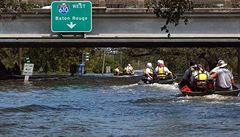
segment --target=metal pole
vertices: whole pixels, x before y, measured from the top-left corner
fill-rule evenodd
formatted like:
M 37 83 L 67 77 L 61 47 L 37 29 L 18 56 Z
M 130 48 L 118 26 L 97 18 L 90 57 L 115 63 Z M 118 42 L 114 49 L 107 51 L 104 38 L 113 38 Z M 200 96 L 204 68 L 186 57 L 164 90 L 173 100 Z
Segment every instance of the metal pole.
M 85 67 L 84 54 L 83 52 L 82 55 L 82 64 L 84 65 L 81 70 L 82 70 L 81 73 L 81 75 L 83 75 L 85 70 L 84 67 Z
M 18 64 L 20 68 L 21 71 L 23 69 L 22 64 L 22 56 L 23 52 L 22 54 L 22 48 L 19 48 L 18 51 L 19 52 L 18 59 Z
M 105 63 L 106 51 L 104 48 L 103 59 L 102 71 L 102 75 L 104 73 Z
M 122 54 L 122 50 L 120 53 L 120 62 L 122 69 L 123 67 L 123 61 Z
M 238 71 L 237 69 L 238 76 L 238 80 L 240 77 L 240 48 L 237 48 L 238 58 L 238 63 L 237 67 Z

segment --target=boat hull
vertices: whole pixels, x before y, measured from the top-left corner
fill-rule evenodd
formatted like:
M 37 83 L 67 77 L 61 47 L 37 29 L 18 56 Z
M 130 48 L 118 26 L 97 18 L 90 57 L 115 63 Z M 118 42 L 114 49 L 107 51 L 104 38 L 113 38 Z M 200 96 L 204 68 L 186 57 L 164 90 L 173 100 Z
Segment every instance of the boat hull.
M 223 91 L 208 91 L 204 92 L 198 91 L 187 91 L 179 90 L 181 91 L 183 95 L 188 96 L 202 96 L 214 94 L 225 96 L 238 96 L 239 92 L 240 94 L 240 89 L 236 87 L 235 86 L 233 90 Z
M 146 80 L 144 76 L 142 79 L 142 83 L 149 84 L 157 83 L 160 84 L 173 84 L 175 81 L 177 77 L 174 75 L 173 74 L 173 78 L 166 79 L 162 79 L 150 80 L 150 82 L 147 78 Z

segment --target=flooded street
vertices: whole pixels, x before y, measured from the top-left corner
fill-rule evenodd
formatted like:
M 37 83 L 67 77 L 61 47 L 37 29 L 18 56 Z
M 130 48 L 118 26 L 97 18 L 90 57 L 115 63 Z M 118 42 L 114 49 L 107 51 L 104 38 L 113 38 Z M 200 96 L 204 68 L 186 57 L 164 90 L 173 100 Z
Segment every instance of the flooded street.
M 216 137 L 223 136 L 227 136 L 236 137 L 240 136 L 240 97 L 226 97 L 218 95 L 211 95 L 203 97 L 182 97 L 177 87 L 177 84 L 171 85 L 158 85 L 160 84 L 146 85 L 131 84 L 129 85 L 101 84 L 63 83 L 58 83 L 53 80 L 45 83 L 43 82 L 39 84 L 38 80 L 26 85 L 19 81 L 0 81 L 0 136 L 8 137 L 21 136 L 29 137 L 38 136 L 46 137 L 55 136 L 63 136 L 102 137 L 151 137 L 168 136 L 172 137 L 179 136 L 212 136 Z

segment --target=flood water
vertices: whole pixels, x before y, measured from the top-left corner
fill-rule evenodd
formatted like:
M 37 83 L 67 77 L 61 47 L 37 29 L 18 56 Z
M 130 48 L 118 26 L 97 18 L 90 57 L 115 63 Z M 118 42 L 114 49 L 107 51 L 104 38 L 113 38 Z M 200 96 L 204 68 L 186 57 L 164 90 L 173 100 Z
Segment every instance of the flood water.
M 177 84 L 169 85 L 158 85 L 160 84 L 147 85 L 129 84 L 131 85 L 109 84 L 74 83 L 68 82 L 59 83 L 53 80 L 46 82 L 41 82 L 35 81 L 28 84 L 24 84 L 20 81 L 0 81 L 0 136 L 7 137 L 14 137 L 18 136 L 31 137 L 37 136 L 44 137 L 80 137 L 158 137 L 162 136 L 174 137 L 179 136 L 190 137 L 194 136 L 229 137 L 240 137 L 240 97 L 225 97 L 217 95 L 213 95 L 202 97 L 184 97 L 180 96 L 180 92 L 176 87 Z

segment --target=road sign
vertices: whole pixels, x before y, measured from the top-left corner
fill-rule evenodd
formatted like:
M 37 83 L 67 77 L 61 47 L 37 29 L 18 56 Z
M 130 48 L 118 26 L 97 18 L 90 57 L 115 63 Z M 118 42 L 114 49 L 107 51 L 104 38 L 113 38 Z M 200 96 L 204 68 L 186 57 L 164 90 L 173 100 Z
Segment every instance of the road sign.
M 32 75 L 34 66 L 34 64 L 25 63 L 24 66 L 23 72 L 22 75 L 24 75 L 28 76 Z
M 92 29 L 92 3 L 89 1 L 53 1 L 51 5 L 51 28 L 52 32 L 90 32 Z

